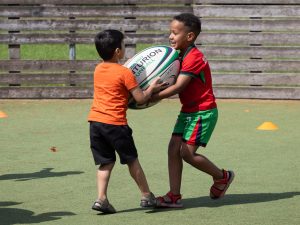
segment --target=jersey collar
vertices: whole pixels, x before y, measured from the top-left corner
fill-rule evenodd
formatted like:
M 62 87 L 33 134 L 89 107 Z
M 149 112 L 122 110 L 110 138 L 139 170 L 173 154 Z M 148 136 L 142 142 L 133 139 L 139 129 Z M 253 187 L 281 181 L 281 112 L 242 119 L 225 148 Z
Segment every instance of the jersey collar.
M 185 54 L 181 54 L 183 55 L 181 59 L 182 61 L 186 56 L 192 49 L 196 47 L 195 44 L 191 44 L 193 45 L 190 45 L 184 53 Z

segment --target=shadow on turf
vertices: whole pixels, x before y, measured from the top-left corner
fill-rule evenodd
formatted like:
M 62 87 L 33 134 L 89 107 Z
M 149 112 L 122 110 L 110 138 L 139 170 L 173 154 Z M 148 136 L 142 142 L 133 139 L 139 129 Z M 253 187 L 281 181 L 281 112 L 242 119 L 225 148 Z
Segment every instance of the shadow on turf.
M 0 202 L 0 217 L 1 225 L 25 224 L 40 223 L 48 221 L 57 220 L 62 218 L 63 216 L 67 216 L 76 215 L 75 213 L 69 212 L 51 212 L 34 215 L 36 214 L 32 211 L 18 208 L 2 208 L 4 207 L 22 204 L 21 202 Z
M 283 193 L 262 193 L 240 194 L 229 194 L 224 197 L 224 198 L 217 200 L 213 200 L 208 197 L 203 197 L 191 198 L 183 199 L 184 208 L 179 209 L 175 209 L 175 210 L 179 210 L 191 208 L 207 207 L 211 207 L 212 208 L 233 205 L 250 204 L 257 203 L 275 201 L 283 199 L 293 198 L 294 197 L 300 195 L 300 192 L 285 192 Z M 147 212 L 148 213 L 153 213 L 174 210 L 174 207 L 173 209 L 167 208 L 157 208 Z
M 35 179 L 47 178 L 52 177 L 59 177 L 63 176 L 79 174 L 84 173 L 81 171 L 74 171 L 56 172 L 52 172 L 51 170 L 55 169 L 53 168 L 45 168 L 37 172 L 29 173 L 11 174 L 0 175 L 0 180 L 6 180 L 25 181 Z

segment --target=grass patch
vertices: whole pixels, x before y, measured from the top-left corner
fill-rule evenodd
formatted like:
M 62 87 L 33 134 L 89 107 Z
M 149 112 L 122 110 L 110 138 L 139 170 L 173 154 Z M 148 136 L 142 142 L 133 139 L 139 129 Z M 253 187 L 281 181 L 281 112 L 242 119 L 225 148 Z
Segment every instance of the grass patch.
M 64 44 L 23 44 L 25 45 L 21 45 L 21 59 L 30 60 L 68 60 L 69 58 L 69 49 L 68 45 Z
M 8 59 L 8 46 L 3 44 L 0 44 L 0 60 L 4 60 Z
M 77 44 L 76 47 L 76 59 L 81 60 L 94 60 L 99 59 L 99 56 L 96 49 L 94 44 Z
M 69 60 L 69 46 L 64 44 L 25 44 L 21 46 L 21 59 L 26 60 Z M 76 44 L 76 60 L 95 60 L 99 58 L 98 54 L 95 48 L 94 44 Z M 8 49 L 7 45 L 0 45 L 0 59 L 8 59 Z M 138 52 L 153 45 L 154 44 L 137 44 L 136 51 Z

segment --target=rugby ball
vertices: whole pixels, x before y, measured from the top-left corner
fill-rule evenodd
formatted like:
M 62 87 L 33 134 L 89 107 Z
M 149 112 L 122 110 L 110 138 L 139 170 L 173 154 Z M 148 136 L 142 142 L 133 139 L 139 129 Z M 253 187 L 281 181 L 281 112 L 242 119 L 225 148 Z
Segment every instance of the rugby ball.
M 167 82 L 169 86 L 175 83 L 178 74 L 180 70 L 180 62 L 178 58 L 179 56 L 178 52 L 173 48 L 166 46 L 153 46 L 146 49 L 138 53 L 126 62 L 124 66 L 131 69 L 136 78 L 139 85 L 142 90 L 146 90 L 155 78 L 159 77 L 162 82 Z M 128 107 L 132 109 L 142 109 L 150 107 L 154 105 L 159 102 L 154 102 L 143 104 L 137 104 L 132 97 L 129 101 Z

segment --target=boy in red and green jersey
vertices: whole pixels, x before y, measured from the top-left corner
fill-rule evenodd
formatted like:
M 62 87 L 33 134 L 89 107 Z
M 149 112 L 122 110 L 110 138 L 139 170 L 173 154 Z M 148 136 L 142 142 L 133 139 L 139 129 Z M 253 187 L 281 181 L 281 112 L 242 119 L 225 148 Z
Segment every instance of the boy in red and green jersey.
M 182 106 L 181 112 L 192 112 L 208 110 L 212 109 L 217 107 L 213 91 L 212 84 L 212 80 L 210 68 L 209 64 L 204 57 L 203 53 L 199 51 L 195 45 L 190 45 L 192 46 L 188 47 L 185 53 L 181 59 L 181 67 L 180 74 L 183 75 L 190 76 L 193 78 L 191 82 L 188 83 L 184 91 L 180 92 L 179 95 Z
M 218 118 L 218 112 L 213 91 L 211 73 L 209 65 L 201 51 L 197 49 L 194 43 L 201 30 L 201 23 L 198 17 L 192 14 L 184 13 L 174 17 L 170 25 L 170 33 L 169 40 L 172 47 L 180 51 L 181 63 L 181 68 L 175 84 L 152 96 L 152 102 L 178 94 L 181 102 L 182 106 L 172 133 L 168 149 L 168 162 L 169 182 L 170 188 L 167 194 L 157 198 L 157 207 L 172 207 L 177 208 L 184 207 L 181 200 L 182 196 L 180 191 L 183 165 L 183 160 L 191 165 L 195 168 L 211 176 L 214 182 L 210 189 L 210 198 L 217 199 L 223 197 L 234 177 L 233 171 L 228 171 L 219 168 L 203 155 L 196 153 L 199 147 L 206 147 L 214 129 Z

